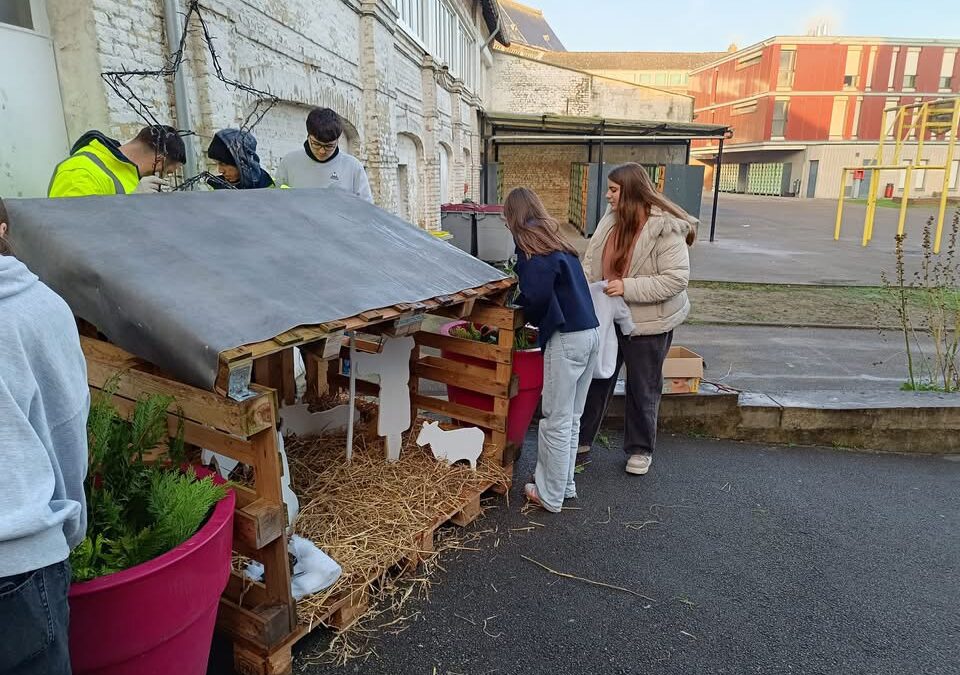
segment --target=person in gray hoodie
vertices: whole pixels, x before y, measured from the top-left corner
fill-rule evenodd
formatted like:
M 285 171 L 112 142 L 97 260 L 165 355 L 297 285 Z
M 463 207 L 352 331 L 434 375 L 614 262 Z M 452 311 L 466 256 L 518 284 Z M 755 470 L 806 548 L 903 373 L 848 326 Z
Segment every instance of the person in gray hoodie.
M 269 173 L 261 167 L 257 151 L 257 141 L 251 132 L 233 128 L 226 128 L 216 133 L 208 148 L 207 154 L 210 159 L 217 162 L 222 182 L 211 181 L 210 185 L 215 189 L 246 189 L 269 188 L 274 186 L 274 182 Z
M 86 367 L 74 318 L 66 303 L 14 257 L 6 241 L 7 213 L 0 199 L 0 466 L 3 472 L 0 481 L 0 615 L 4 634 L 0 642 L 0 673 L 7 675 L 70 674 L 68 630 L 69 611 L 67 597 L 71 576 L 69 551 L 84 539 L 86 527 L 84 484 L 88 463 L 86 422 L 90 403 Z
M 373 197 L 365 170 L 359 160 L 339 148 L 339 140 L 343 133 L 343 124 L 338 114 L 329 108 L 314 108 L 308 115 L 306 122 L 307 138 L 302 149 L 290 153 L 282 158 L 276 176 L 277 186 L 295 188 L 337 188 L 346 190 L 372 204 Z

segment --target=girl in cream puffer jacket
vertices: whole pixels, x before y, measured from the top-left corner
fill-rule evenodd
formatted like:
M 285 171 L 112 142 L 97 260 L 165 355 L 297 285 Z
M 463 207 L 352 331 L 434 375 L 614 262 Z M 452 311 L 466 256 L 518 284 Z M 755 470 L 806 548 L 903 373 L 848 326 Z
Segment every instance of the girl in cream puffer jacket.
M 662 367 L 673 338 L 673 330 L 686 319 L 691 307 L 686 292 L 689 279 L 689 247 L 695 239 L 697 221 L 658 192 L 643 167 L 630 162 L 615 169 L 609 176 L 607 197 L 610 207 L 600 222 L 584 256 L 583 265 L 589 281 L 607 281 L 607 295 L 623 297 L 631 313 L 635 328 L 629 336 L 618 333 L 619 349 L 616 372 L 611 378 L 593 380 L 581 421 L 579 443 L 581 452 L 590 450 L 615 389 L 621 364 L 626 364 L 626 389 L 624 444 L 627 472 L 640 475 L 648 472 L 656 440 L 656 425 L 662 386 Z

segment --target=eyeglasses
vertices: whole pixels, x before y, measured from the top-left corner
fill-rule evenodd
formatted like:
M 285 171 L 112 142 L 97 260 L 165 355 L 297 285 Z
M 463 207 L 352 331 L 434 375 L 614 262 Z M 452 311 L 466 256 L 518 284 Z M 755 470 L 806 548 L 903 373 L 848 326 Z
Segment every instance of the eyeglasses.
M 338 141 L 326 142 L 321 142 L 317 140 L 311 136 L 307 138 L 311 146 L 319 148 L 325 150 L 331 150 L 335 149 L 338 145 Z

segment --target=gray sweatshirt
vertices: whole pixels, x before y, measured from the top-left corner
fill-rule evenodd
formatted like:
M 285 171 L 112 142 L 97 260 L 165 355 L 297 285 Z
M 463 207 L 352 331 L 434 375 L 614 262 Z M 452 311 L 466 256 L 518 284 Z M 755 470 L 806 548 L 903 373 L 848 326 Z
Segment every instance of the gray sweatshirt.
M 300 149 L 284 156 L 274 177 L 276 187 L 286 186 L 292 188 L 318 188 L 335 187 L 347 190 L 371 203 L 373 200 L 367 176 L 361 163 L 356 158 L 340 149 L 333 158 L 321 162 L 308 155 L 305 149 Z
M 73 315 L 66 303 L 13 256 L 0 256 L 0 578 L 25 573 L 65 560 L 86 533 L 86 510 L 83 485 L 88 463 L 86 423 L 90 399 L 85 364 Z

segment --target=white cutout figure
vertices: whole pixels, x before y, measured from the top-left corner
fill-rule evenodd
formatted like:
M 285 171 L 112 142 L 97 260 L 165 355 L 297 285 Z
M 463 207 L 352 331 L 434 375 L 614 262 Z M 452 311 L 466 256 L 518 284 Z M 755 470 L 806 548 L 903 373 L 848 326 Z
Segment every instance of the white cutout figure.
M 278 430 L 277 434 L 278 438 L 277 444 L 282 463 L 283 474 L 281 481 L 282 496 L 287 512 L 288 531 L 292 532 L 294 523 L 299 511 L 299 501 L 297 496 L 292 489 L 292 479 L 288 463 L 287 455 L 284 446 L 284 440 L 282 435 Z
M 203 449 L 201 453 L 201 462 L 205 465 L 209 465 L 213 464 L 216 469 L 224 480 L 229 479 L 230 475 L 239 463 L 238 461 L 207 449 Z
M 476 469 L 476 462 L 482 452 L 485 438 L 484 432 L 476 427 L 457 429 L 448 431 L 440 428 L 438 422 L 424 422 L 416 442 L 418 446 L 430 445 L 431 451 L 437 460 L 446 460 L 448 464 L 465 459 L 469 461 L 471 469 Z
M 348 428 L 349 406 L 345 404 L 327 410 L 311 413 L 307 404 L 286 405 L 280 408 L 281 424 L 281 433 L 285 435 L 292 433 L 300 437 L 307 437 L 316 436 L 328 431 L 338 431 Z
M 351 372 L 357 376 L 378 374 L 380 382 L 378 425 L 377 434 L 386 439 L 386 458 L 388 462 L 396 462 L 399 458 L 402 444 L 402 433 L 410 428 L 411 422 L 410 398 L 408 385 L 410 376 L 410 354 L 415 344 L 414 339 L 410 336 L 398 338 L 386 338 L 380 353 L 356 352 L 351 363 Z

